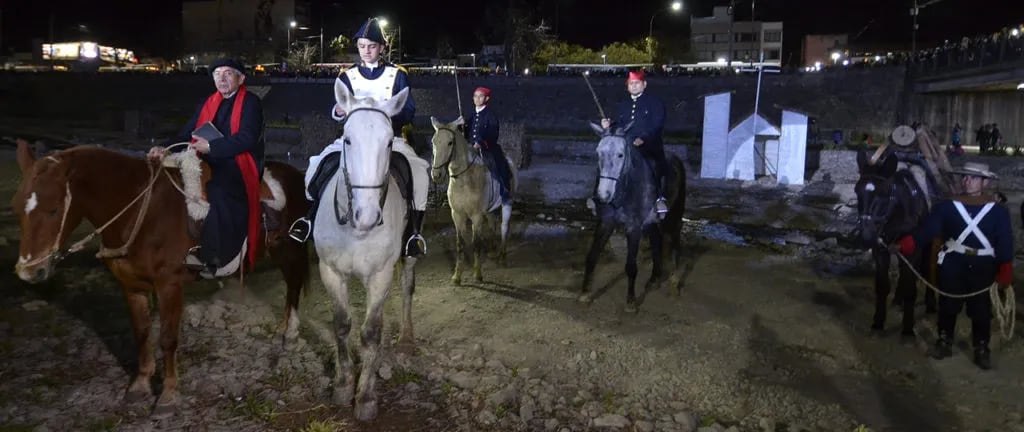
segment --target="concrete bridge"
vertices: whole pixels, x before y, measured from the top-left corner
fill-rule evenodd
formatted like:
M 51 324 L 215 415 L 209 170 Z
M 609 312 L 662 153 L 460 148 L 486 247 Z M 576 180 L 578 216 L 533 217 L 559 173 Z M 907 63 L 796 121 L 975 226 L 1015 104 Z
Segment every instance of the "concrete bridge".
M 950 142 L 952 129 L 958 122 L 963 129 L 962 142 L 970 146 L 976 145 L 976 131 L 984 124 L 996 123 L 1007 147 L 1024 147 L 1024 91 L 1017 89 L 1024 81 L 1024 38 L 1011 36 L 961 49 L 960 47 L 933 51 L 929 58 L 908 67 L 908 96 L 911 102 L 910 111 L 912 120 L 922 121 L 932 127 L 946 143 Z

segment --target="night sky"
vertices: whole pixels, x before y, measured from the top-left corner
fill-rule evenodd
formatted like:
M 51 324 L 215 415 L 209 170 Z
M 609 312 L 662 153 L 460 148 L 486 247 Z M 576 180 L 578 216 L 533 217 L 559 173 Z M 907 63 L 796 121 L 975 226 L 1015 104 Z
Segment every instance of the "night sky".
M 358 2 L 354 0 L 313 0 L 314 22 L 306 24 L 317 28 L 322 17 L 326 36 L 339 33 L 351 34 L 366 16 L 379 15 L 401 25 L 406 51 L 430 54 L 440 38 L 447 38 L 456 51 L 469 52 L 479 46 L 490 16 L 500 20 L 505 6 L 512 2 L 526 5 L 564 40 L 596 49 L 609 42 L 640 39 L 646 35 L 651 15 L 661 8 L 668 8 L 669 0 L 406 0 L 378 0 L 371 2 Z M 3 50 L 27 51 L 32 37 L 45 37 L 49 32 L 50 13 L 54 16 L 54 32 L 58 39 L 89 39 L 134 49 L 144 55 L 174 56 L 180 51 L 181 0 L 0 0 L 3 17 L 2 36 Z M 785 55 L 796 61 L 799 57 L 801 35 L 807 34 L 863 32 L 856 42 L 871 44 L 909 44 L 911 23 L 908 13 L 911 0 L 757 0 L 756 15 L 757 20 L 783 21 L 785 26 Z M 927 47 L 948 39 L 994 31 L 1006 25 L 1024 23 L 1024 2 L 1017 0 L 944 0 L 923 10 L 920 16 L 919 47 Z M 683 14 L 660 13 L 654 23 L 655 33 L 667 36 L 688 34 L 689 16 L 709 16 L 713 5 L 727 4 L 727 0 L 685 0 Z M 750 1 L 737 1 L 737 20 L 750 20 Z

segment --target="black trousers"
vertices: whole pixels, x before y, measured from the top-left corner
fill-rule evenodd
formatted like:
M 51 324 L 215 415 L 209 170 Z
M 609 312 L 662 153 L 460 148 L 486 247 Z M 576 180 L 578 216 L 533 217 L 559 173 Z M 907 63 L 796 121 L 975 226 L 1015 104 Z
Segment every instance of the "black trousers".
M 939 295 L 937 326 L 941 336 L 951 339 L 955 336 L 955 326 L 958 315 L 966 308 L 966 313 L 972 324 L 972 342 L 975 347 L 987 346 L 991 337 L 991 323 L 993 316 L 990 294 L 986 292 L 966 298 L 953 298 Z M 947 254 L 946 261 L 940 268 L 940 286 L 942 290 L 951 294 L 967 294 L 984 288 L 992 284 L 995 274 L 995 265 L 991 257 L 967 257 L 960 254 Z

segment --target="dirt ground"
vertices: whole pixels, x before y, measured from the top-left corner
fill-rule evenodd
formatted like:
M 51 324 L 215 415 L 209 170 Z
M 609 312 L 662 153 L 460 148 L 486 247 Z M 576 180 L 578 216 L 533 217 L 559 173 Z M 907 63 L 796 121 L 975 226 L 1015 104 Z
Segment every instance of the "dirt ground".
M 535 204 L 516 214 L 506 267 L 486 261 L 483 282 L 475 283 L 466 273 L 462 287 L 448 282 L 454 263 L 454 232 L 446 208 L 434 208 L 428 216 L 429 255 L 418 264 L 414 319 L 420 351 L 416 356 L 391 360 L 396 372 L 387 380 L 381 420 L 371 425 L 354 425 L 346 410 L 330 406 L 327 384 L 333 343 L 328 336 L 331 306 L 315 271 L 312 286 L 301 305 L 302 343 L 280 363 L 273 327 L 284 302 L 284 284 L 268 265 L 246 279 L 246 298 L 238 298 L 238 286 L 203 282 L 188 289 L 191 325 L 183 326 L 181 385 L 190 398 L 183 411 L 170 419 L 149 419 L 146 406 L 121 403 L 119 397 L 136 366 L 124 300 L 109 273 L 86 251 L 63 263 L 58 278 L 36 287 L 19 281 L 11 272 L 0 272 L 0 430 L 389 430 L 594 430 L 619 427 L 629 430 L 794 430 L 849 431 L 863 425 L 875 431 L 1024 431 L 1024 359 L 1020 339 L 994 348 L 995 370 L 982 372 L 971 363 L 967 319 L 961 316 L 956 356 L 938 363 L 923 354 L 934 338 L 934 318 L 919 310 L 916 345 L 899 344 L 897 312 L 890 312 L 888 338 L 867 335 L 874 296 L 866 256 L 830 242 L 782 246 L 758 235 L 700 221 L 687 223 L 680 292 L 667 285 L 643 293 L 638 314 L 625 314 L 624 239 L 615 235 L 598 268 L 596 301 L 586 306 L 575 301 L 593 224 L 582 214 L 561 209 L 541 209 Z M 483 365 L 464 373 L 458 365 L 462 357 L 503 366 L 502 383 L 530 379 L 508 405 L 488 409 L 486 392 L 451 377 L 472 372 L 487 380 Z M 8 153 L 0 163 L 0 267 L 12 268 L 17 258 L 18 228 L 6 204 L 18 180 L 17 168 Z M 385 316 L 386 335 L 397 334 L 401 295 L 394 289 Z M 638 288 L 646 280 L 651 260 L 643 253 Z M 616 415 L 626 418 L 620 426 L 602 423 Z M 238 326 L 226 318 L 240 315 Z

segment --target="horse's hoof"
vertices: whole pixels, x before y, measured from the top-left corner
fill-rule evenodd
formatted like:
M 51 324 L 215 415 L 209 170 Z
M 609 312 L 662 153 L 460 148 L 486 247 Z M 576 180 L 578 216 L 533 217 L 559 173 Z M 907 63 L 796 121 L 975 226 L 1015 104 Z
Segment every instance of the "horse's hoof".
M 376 400 L 358 403 L 355 408 L 355 416 L 359 421 L 366 422 L 372 421 L 376 418 L 378 409 Z
M 179 399 L 178 393 L 174 390 L 169 392 L 164 392 L 159 398 L 151 415 L 152 418 L 157 419 L 167 418 L 173 415 L 177 410 Z
M 577 301 L 581 303 L 588 304 L 590 304 L 593 300 L 589 294 L 590 293 L 583 293 L 578 296 Z
M 453 284 L 457 286 L 461 285 L 461 276 L 455 275 L 453 277 L 452 275 L 451 281 Z
M 354 386 L 347 386 L 345 387 L 335 387 L 332 396 L 332 403 L 339 406 L 351 406 L 353 401 L 354 395 Z
M 403 354 L 411 356 L 415 354 L 416 345 L 414 339 L 411 337 L 404 336 L 400 336 L 396 348 L 397 352 Z
M 483 282 L 483 279 L 482 274 L 478 273 L 476 274 L 474 274 L 474 280 L 477 282 Z
M 627 303 L 625 306 L 625 312 L 627 313 L 636 314 L 638 311 L 636 304 L 632 303 Z
M 136 403 L 142 401 L 151 397 L 152 395 L 150 392 L 142 390 L 133 390 L 129 389 L 125 394 L 123 398 L 123 402 L 131 404 Z

